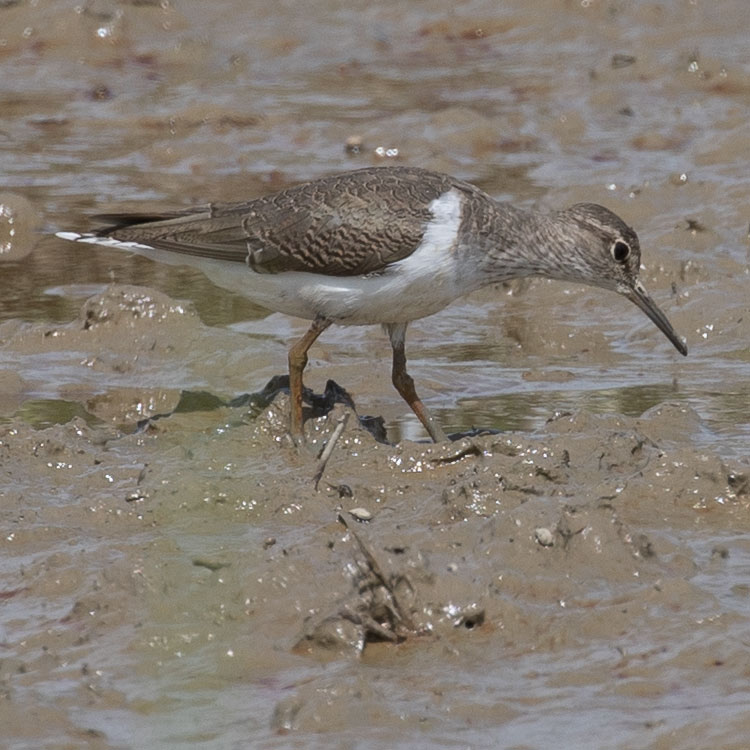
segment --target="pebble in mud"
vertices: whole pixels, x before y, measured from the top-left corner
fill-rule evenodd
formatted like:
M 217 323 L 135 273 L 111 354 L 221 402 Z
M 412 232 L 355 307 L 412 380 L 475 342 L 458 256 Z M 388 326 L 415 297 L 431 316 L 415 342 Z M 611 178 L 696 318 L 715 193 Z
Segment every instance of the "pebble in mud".
M 358 507 L 349 509 L 348 513 L 356 520 L 359 522 L 366 523 L 373 519 L 373 515 L 371 512 L 364 508 Z
M 545 527 L 537 527 L 534 532 L 537 543 L 544 547 L 550 547 L 554 545 L 554 535 L 552 531 Z

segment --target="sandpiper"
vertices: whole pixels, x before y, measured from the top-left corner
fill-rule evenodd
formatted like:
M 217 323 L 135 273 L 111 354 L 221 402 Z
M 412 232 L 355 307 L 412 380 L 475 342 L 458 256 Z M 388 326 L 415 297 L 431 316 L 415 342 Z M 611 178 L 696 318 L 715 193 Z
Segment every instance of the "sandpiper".
M 172 214 L 147 215 L 127 214 L 100 216 L 109 226 L 94 233 L 58 232 L 59 237 L 129 250 L 159 261 L 195 266 L 221 287 L 240 293 L 266 308 L 313 321 L 307 332 L 288 351 L 291 403 L 291 433 L 295 439 L 303 437 L 302 377 L 311 345 L 331 324 L 350 325 L 382 324 L 390 339 L 393 351 L 392 382 L 436 443 L 446 439 L 446 434 L 421 401 L 406 367 L 405 336 L 409 322 L 438 312 L 459 297 L 487 285 L 521 277 L 536 276 L 581 283 L 617 291 L 637 305 L 684 356 L 688 349 L 639 280 L 640 250 L 637 234 L 615 214 L 598 204 L 581 203 L 549 215 L 498 202 L 472 184 L 446 175 L 411 167 L 371 167 L 327 177 L 244 202 L 215 204 Z

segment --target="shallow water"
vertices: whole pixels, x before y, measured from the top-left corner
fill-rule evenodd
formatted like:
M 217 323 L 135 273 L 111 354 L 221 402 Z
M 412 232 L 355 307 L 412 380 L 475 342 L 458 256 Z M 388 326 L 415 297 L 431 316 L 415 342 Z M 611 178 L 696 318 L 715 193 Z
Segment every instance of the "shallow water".
M 303 12 L 293 3 L 37 3 L 22 1 L 0 7 L 0 445 L 2 545 L 0 568 L 0 721 L 8 747 L 489 747 L 744 748 L 750 721 L 745 644 L 750 629 L 747 471 L 750 448 L 750 340 L 748 202 L 750 72 L 746 4 L 680 2 L 320 4 Z M 537 281 L 484 290 L 409 328 L 410 369 L 424 399 L 449 432 L 491 427 L 508 435 L 455 445 L 456 456 L 437 461 L 421 441 L 425 434 L 390 386 L 388 341 L 377 328 L 330 329 L 313 348 L 306 382 L 319 391 L 330 376 L 349 389 L 361 414 L 384 415 L 394 447 L 376 446 L 350 424 L 316 494 L 311 486 L 315 457 L 287 446 L 270 414 L 252 422 L 241 409 L 173 412 L 185 390 L 226 397 L 257 390 L 285 367 L 287 342 L 306 326 L 219 290 L 196 272 L 53 238 L 56 229 L 86 229 L 89 214 L 120 209 L 164 209 L 251 196 L 337 171 L 383 163 L 415 164 L 469 179 L 500 199 L 553 210 L 580 201 L 601 202 L 622 215 L 640 233 L 646 286 L 691 348 L 683 359 L 634 306 L 603 291 Z M 400 644 L 368 643 L 364 649 L 294 648 L 310 624 L 351 605 L 359 554 L 336 509 L 369 508 L 376 520 L 356 527 L 383 566 L 412 582 L 418 628 Z M 81 323 L 92 297 L 113 316 L 87 331 Z M 474 606 L 485 614 L 477 628 L 453 623 Z M 547 549 L 536 540 L 535 528 L 551 528 L 556 543 Z M 154 414 L 170 415 L 135 433 L 136 421 Z M 351 500 L 334 491 L 344 483 L 354 491 Z

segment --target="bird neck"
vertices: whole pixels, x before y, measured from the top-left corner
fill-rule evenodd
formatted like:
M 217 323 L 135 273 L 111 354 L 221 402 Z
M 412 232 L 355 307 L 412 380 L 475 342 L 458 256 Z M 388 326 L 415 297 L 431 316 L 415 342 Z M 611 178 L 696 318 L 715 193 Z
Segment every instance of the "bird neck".
M 544 275 L 549 262 L 550 226 L 552 222 L 548 216 L 536 212 L 519 209 L 507 204 L 495 204 L 492 211 L 488 210 L 482 218 L 482 223 L 473 234 L 480 240 L 473 244 L 471 252 L 476 255 L 477 287 L 529 276 Z

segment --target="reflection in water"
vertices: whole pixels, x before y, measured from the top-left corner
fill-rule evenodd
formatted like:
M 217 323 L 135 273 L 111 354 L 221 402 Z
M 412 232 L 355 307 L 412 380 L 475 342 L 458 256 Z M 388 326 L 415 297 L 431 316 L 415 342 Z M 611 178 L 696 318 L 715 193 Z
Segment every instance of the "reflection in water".
M 92 426 L 101 422 L 98 418 L 88 412 L 83 404 L 79 402 L 56 399 L 29 399 L 24 402 L 13 417 L 17 418 L 37 429 L 43 429 L 55 425 L 66 424 L 76 417 L 83 419 L 86 423 Z M 0 422 L 10 422 L 11 418 L 0 417 Z
M 94 285 L 121 284 L 152 287 L 164 292 L 174 299 L 192 301 L 203 322 L 209 325 L 224 325 L 239 320 L 251 320 L 268 315 L 266 311 L 243 297 L 218 289 L 201 274 L 191 269 L 159 264 L 137 256 L 98 248 L 92 252 L 90 247 L 63 242 L 53 238 L 44 238 L 37 250 L 22 261 L 9 262 L 2 266 L 3 281 L 8 291 L 0 307 L 0 321 L 14 318 L 51 323 L 64 323 L 75 319 L 85 298 L 101 291 Z
M 638 416 L 651 407 L 678 396 L 674 389 L 668 386 L 659 385 L 655 386 L 637 386 L 597 391 L 563 391 L 527 392 L 460 401 L 460 410 L 450 412 L 449 417 L 456 429 L 467 429 L 472 426 L 491 426 L 496 429 L 515 431 L 532 431 L 545 421 L 557 413 L 581 410 L 599 414 L 613 414 L 618 413 L 633 417 Z

